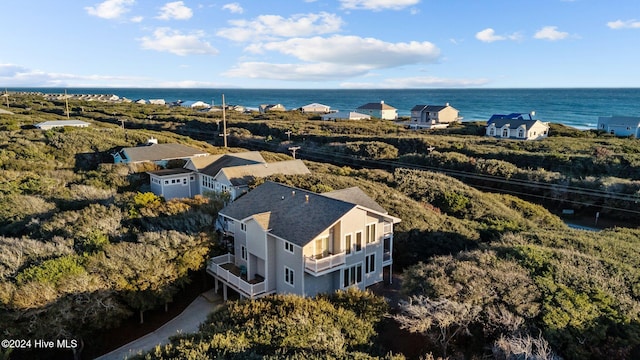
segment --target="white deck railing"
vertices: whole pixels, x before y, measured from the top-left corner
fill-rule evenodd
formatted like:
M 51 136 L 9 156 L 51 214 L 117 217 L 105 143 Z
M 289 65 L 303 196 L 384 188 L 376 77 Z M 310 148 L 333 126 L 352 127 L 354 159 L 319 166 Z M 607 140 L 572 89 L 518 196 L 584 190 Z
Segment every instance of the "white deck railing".
M 327 256 L 317 259 L 314 257 L 305 257 L 305 268 L 312 272 L 317 273 L 340 266 L 345 264 L 346 260 L 346 252 L 341 253 Z
M 247 297 L 252 298 L 260 295 L 266 293 L 266 280 L 256 284 L 251 284 L 228 270 L 221 266 L 228 263 L 234 264 L 235 256 L 230 254 L 227 254 L 210 259 L 207 269 L 210 273 L 215 275 L 222 280 Z

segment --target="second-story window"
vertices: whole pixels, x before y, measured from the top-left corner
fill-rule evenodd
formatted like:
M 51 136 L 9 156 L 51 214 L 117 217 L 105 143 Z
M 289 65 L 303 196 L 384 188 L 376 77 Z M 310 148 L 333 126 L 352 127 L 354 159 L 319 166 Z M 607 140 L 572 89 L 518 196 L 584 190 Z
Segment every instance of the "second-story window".
M 241 223 L 240 226 L 241 231 L 246 231 L 246 225 L 245 223 Z
M 294 271 L 291 269 L 285 266 L 284 269 L 285 270 L 284 273 L 285 277 L 284 279 L 286 283 L 292 286 L 294 286 Z
M 248 258 L 247 250 L 245 246 L 241 246 L 241 258 L 246 261 Z
M 347 255 L 350 255 L 352 251 L 352 236 L 351 234 L 347 234 L 346 236 L 345 234 L 345 251 Z
M 374 272 L 375 272 L 375 254 L 369 254 L 371 255 L 367 255 L 365 259 L 365 272 L 368 274 Z
M 355 246 L 355 250 L 356 252 L 360 252 L 362 249 L 362 232 L 358 232 L 356 233 Z

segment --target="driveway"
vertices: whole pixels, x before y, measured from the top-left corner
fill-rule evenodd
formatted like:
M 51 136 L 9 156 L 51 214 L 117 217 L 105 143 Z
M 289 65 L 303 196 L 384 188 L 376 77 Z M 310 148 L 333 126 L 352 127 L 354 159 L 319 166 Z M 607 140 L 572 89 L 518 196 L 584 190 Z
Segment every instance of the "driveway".
M 96 359 L 103 360 L 120 360 L 129 358 L 134 355 L 154 349 L 158 345 L 163 345 L 169 343 L 169 338 L 177 334 L 197 332 L 201 323 L 205 321 L 208 315 L 217 308 L 222 305 L 223 301 L 221 297 L 211 290 L 200 295 L 179 315 L 156 330 L 113 351 L 99 357 Z

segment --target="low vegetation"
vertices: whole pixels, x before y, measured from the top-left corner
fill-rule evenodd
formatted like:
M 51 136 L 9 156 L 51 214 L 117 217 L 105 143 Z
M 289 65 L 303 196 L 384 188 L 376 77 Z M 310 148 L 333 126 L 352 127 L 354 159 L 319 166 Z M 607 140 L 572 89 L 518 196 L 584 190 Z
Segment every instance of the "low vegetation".
M 401 221 L 394 229 L 394 269 L 402 272 L 404 301 L 390 311 L 382 298 L 359 291 L 340 292 L 311 299 L 283 296 L 229 303 L 211 315 L 198 334 L 177 336 L 171 343 L 142 356 L 151 359 L 178 358 L 403 358 L 403 348 L 390 352 L 384 339 L 415 335 L 414 349 L 426 359 L 498 359 L 631 359 L 640 357 L 640 230 L 622 227 L 592 232 L 571 229 L 546 209 L 495 189 L 545 196 L 556 205 L 600 209 L 606 215 L 629 209 L 638 193 L 638 141 L 554 127 L 555 137 L 539 142 L 501 142 L 476 136 L 482 124 L 471 124 L 435 132 L 411 132 L 385 122 L 320 122 L 295 113 L 233 116 L 229 124 L 248 145 L 262 143 L 277 149 L 301 142 L 309 152 L 318 150 L 327 159 L 374 159 L 380 170 L 308 161 L 312 175 L 269 178 L 319 193 L 358 185 Z M 203 267 L 207 258 L 220 251 L 211 225 L 224 201 L 217 196 L 165 201 L 148 192 L 147 172 L 155 167 L 108 164 L 111 151 L 156 137 L 162 142 L 181 142 L 216 153 L 224 150 L 175 132 L 200 130 L 200 136 L 217 127 L 218 115 L 187 110 L 129 104 L 71 103 L 73 115 L 93 122 L 89 129 L 33 130 L 31 123 L 63 117 L 60 105 L 32 95 L 11 98 L 15 115 L 0 115 L 0 321 L 6 338 L 81 339 L 87 355 L 95 356 L 101 347 L 95 335 L 132 318 L 143 322 L 149 310 L 167 306 Z M 10 358 L 51 358 L 46 352 L 13 353 Z M 290 158 L 282 154 L 262 152 L 267 160 Z M 445 174 L 461 170 L 467 178 L 460 181 Z M 478 190 L 489 187 L 489 177 L 503 181 L 491 186 L 493 193 Z M 129 127 L 125 132 L 118 126 L 124 117 Z M 402 163 L 417 165 L 417 169 L 403 169 Z M 291 143 L 283 132 L 293 130 Z M 532 182 L 539 187 L 525 191 Z

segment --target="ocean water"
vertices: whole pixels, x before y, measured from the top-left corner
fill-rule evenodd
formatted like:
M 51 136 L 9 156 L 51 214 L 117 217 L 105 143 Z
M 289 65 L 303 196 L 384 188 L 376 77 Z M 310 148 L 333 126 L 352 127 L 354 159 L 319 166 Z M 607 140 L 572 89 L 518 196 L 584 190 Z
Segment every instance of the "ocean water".
M 335 89 L 183 89 L 149 88 L 14 88 L 9 91 L 35 91 L 51 93 L 88 94 L 113 94 L 133 100 L 142 99 L 164 99 L 168 102 L 180 100 L 198 100 L 219 105 L 223 93 L 227 104 L 240 105 L 257 108 L 261 104 L 270 104 L 281 103 L 288 109 L 292 109 L 316 102 L 331 106 L 332 109 L 351 111 L 365 103 L 382 101 L 398 109 L 399 116 L 409 116 L 411 107 L 419 104 L 442 105 L 447 103 L 459 110 L 464 121 L 488 120 L 492 115 L 517 112 L 524 113 L 535 111 L 537 119 L 566 125 L 581 129 L 595 129 L 599 116 L 640 116 L 640 88 L 510 89 L 388 89 L 355 90 Z

